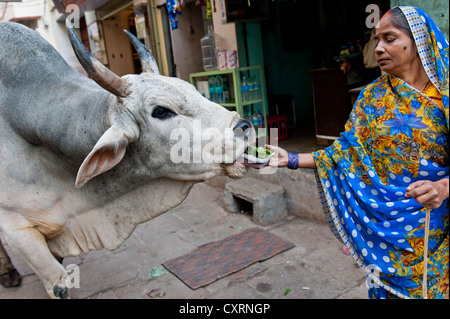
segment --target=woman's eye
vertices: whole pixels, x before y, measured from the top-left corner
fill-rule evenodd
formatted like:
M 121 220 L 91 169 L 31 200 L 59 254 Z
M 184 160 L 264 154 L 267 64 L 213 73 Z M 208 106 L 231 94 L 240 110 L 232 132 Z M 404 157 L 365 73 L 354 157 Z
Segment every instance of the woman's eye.
M 394 42 L 396 39 L 394 38 L 390 39 L 387 39 L 387 42 L 390 43 Z
M 168 117 L 176 116 L 176 113 L 175 113 L 168 109 L 160 106 L 156 106 L 153 111 L 152 113 L 152 117 L 160 119 L 170 118 Z

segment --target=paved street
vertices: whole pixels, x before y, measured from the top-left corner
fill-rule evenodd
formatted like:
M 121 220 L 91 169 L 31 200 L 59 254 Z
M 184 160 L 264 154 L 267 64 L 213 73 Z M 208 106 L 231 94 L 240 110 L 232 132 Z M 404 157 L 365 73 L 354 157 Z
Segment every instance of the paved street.
M 333 236 L 327 225 L 298 217 L 289 216 L 284 222 L 264 227 L 254 224 L 250 213 L 232 214 L 226 211 L 223 199 L 224 189 L 215 183 L 207 181 L 196 185 L 186 200 L 179 206 L 153 220 L 138 226 L 135 232 L 115 251 L 94 251 L 88 254 L 64 259 L 64 265 L 75 264 L 79 267 L 80 287 L 72 289 L 72 298 L 113 299 L 252 299 L 320 299 L 351 298 L 366 299 L 365 275 L 356 265 L 352 258 L 342 253 L 342 245 Z M 160 265 L 164 262 L 185 254 L 202 245 L 220 240 L 253 227 L 261 227 L 280 237 L 293 243 L 295 247 L 262 262 L 258 262 L 201 288 L 193 290 Z M 16 267 L 23 276 L 23 282 L 20 287 L 7 289 L 0 287 L 0 298 L 47 298 L 45 290 L 36 275 L 6 246 Z

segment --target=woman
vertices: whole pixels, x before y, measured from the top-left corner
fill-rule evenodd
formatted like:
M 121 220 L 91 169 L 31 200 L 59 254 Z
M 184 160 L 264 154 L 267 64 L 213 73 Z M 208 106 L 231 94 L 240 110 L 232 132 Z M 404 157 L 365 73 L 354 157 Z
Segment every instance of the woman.
M 398 7 L 389 11 L 380 21 L 376 29 L 376 47 L 375 54 L 380 67 L 385 73 L 362 91 L 345 126 L 345 131 L 329 148 L 310 154 L 291 154 L 278 147 L 266 145 L 278 154 L 271 159 L 270 166 L 316 169 L 317 182 L 325 213 L 333 233 L 348 249 L 357 262 L 367 273 L 370 279 L 369 298 L 399 297 L 404 298 L 422 298 L 422 290 L 425 208 L 432 209 L 429 235 L 428 298 L 448 298 L 449 272 L 449 212 L 448 208 L 449 184 L 449 151 L 448 42 L 433 21 L 423 10 L 412 7 Z

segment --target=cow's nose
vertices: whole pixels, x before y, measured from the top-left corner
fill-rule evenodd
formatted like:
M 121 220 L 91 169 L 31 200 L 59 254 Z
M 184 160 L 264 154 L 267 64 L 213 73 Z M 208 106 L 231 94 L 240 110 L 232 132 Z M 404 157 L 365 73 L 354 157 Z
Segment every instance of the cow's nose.
M 241 136 L 247 137 L 250 133 L 249 129 L 253 127 L 252 126 L 251 122 L 246 119 L 243 119 L 239 121 L 233 129 L 234 132 L 236 136 L 243 137 Z

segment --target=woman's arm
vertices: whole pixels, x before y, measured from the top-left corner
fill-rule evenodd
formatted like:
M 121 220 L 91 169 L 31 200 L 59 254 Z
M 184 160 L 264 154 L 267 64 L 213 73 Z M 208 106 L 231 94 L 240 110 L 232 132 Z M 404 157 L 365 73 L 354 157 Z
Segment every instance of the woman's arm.
M 288 156 L 288 152 L 285 150 L 283 148 L 271 145 L 265 145 L 269 149 L 276 154 L 270 159 L 269 166 L 276 167 L 287 167 L 289 158 Z M 315 169 L 316 167 L 313 157 L 311 153 L 302 153 L 298 155 L 299 159 L 298 163 L 300 168 L 306 168 Z

